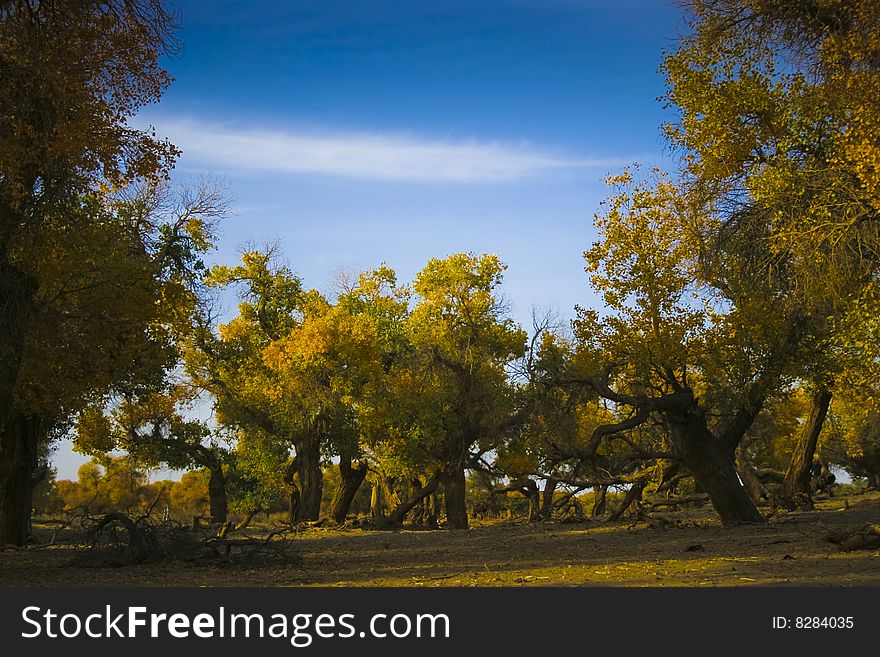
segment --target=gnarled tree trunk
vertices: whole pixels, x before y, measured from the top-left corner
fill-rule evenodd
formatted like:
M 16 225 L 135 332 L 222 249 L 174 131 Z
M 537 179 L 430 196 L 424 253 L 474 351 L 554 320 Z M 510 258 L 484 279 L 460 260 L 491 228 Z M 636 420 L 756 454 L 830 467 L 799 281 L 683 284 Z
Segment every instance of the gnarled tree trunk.
M 360 462 L 353 468 L 351 458 L 340 457 L 339 467 L 340 477 L 340 482 L 334 493 L 331 503 L 330 516 L 334 522 L 340 524 L 344 523 L 352 503 L 359 488 L 364 480 L 368 470 L 367 462 Z
M 408 513 L 418 504 L 429 498 L 437 489 L 441 478 L 439 473 L 435 473 L 422 487 L 413 487 L 408 498 L 396 505 L 389 515 L 389 522 L 393 524 L 399 525 L 403 523 Z
M 299 468 L 299 457 L 297 454 L 290 462 L 286 468 L 283 478 L 284 483 L 289 487 L 288 502 L 288 521 L 291 526 L 294 526 L 300 522 L 302 513 L 301 496 L 300 490 L 296 480 L 296 474 Z
M 385 506 L 382 491 L 382 484 L 378 481 L 373 481 L 372 485 L 370 506 L 371 518 L 374 523 L 378 523 L 385 519 Z
M 693 402 L 666 415 L 670 425 L 670 434 L 673 450 L 693 475 L 697 486 L 708 494 L 714 508 L 725 525 L 745 522 L 760 523 L 765 520 L 740 481 L 735 465 L 736 444 L 725 444 L 708 430 L 705 413 Z
M 427 496 L 413 506 L 412 517 L 412 522 L 417 525 L 422 525 L 426 523 L 430 513 L 428 496 Z M 423 486 L 421 478 L 417 476 L 411 476 L 409 484 L 409 494 L 407 498 L 411 497 L 415 492 L 420 490 Z
M 769 499 L 769 493 L 763 485 L 754 469 L 748 461 L 742 449 L 739 449 L 736 455 L 736 469 L 743 484 L 752 499 L 756 505 L 764 501 Z
M 635 502 L 641 499 L 642 493 L 644 489 L 645 485 L 644 481 L 640 481 L 631 485 L 617 509 L 616 509 L 608 516 L 608 521 L 614 521 L 619 519 L 630 507 Z
M 8 249 L 11 232 L 7 229 L 20 223 L 24 218 L 5 203 L 0 208 L 0 224 L 4 229 L 0 236 L 0 546 L 7 544 L 23 545 L 29 537 L 29 523 L 31 514 L 32 478 L 37 465 L 41 423 L 39 417 L 26 415 L 15 407 L 15 391 L 24 352 L 29 321 L 34 311 L 34 296 L 38 287 L 34 279 L 11 262 Z
M 540 522 L 541 518 L 541 499 L 539 490 L 535 481 L 529 478 L 526 478 L 518 483 L 520 492 L 529 500 L 529 514 L 528 519 L 530 523 Z
M 606 503 L 606 498 L 608 486 L 606 485 L 601 485 L 594 492 L 594 503 L 591 512 L 591 517 L 599 517 L 605 514 L 607 504 Z
M 810 413 L 796 444 L 783 483 L 783 502 L 786 506 L 803 508 L 807 510 L 812 509 L 811 488 L 811 479 L 813 462 L 819 436 L 825 421 L 832 396 L 831 392 L 823 388 L 815 393 L 812 400 Z

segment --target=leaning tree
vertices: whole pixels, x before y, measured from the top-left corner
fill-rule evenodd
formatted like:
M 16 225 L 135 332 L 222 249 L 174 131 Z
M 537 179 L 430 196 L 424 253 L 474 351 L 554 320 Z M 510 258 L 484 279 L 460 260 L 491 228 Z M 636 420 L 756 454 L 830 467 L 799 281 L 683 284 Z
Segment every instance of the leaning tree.
M 822 333 L 823 323 L 812 320 L 797 295 L 791 294 L 790 278 L 784 268 L 770 269 L 744 245 L 715 241 L 717 228 L 708 209 L 661 175 L 637 181 L 630 172 L 610 180 L 615 189 L 605 212 L 596 216 L 600 238 L 585 255 L 593 286 L 603 296 L 606 311 L 580 310 L 575 326 L 577 349 L 568 366 L 553 374 L 561 384 L 585 386 L 610 404 L 616 420 L 596 427 L 584 449 L 587 457 L 597 454 L 602 443 L 625 436 L 638 427 L 660 426 L 663 443 L 651 446 L 648 456 L 678 462 L 691 473 L 725 523 L 762 521 L 762 517 L 737 475 L 735 455 L 737 448 L 767 402 L 790 382 Z M 708 266 L 703 251 L 709 246 L 726 248 Z M 748 241 L 750 249 L 761 242 Z

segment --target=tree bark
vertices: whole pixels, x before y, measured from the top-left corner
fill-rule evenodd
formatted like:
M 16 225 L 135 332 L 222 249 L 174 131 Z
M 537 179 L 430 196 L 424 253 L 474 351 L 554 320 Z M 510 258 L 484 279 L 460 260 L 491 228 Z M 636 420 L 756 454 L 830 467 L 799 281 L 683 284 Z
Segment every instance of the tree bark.
M 291 526 L 295 526 L 300 522 L 302 513 L 301 495 L 299 487 L 296 480 L 296 475 L 299 468 L 299 455 L 296 455 L 287 466 L 284 473 L 283 478 L 284 483 L 289 487 L 288 504 L 288 521 Z
M 528 522 L 533 523 L 539 522 L 542 519 L 541 514 L 541 497 L 536 482 L 527 477 L 524 481 L 520 482 L 520 490 L 529 501 L 529 511 Z
M 875 490 L 880 490 L 880 473 L 870 473 L 867 478 L 868 480 L 868 488 Z
M 547 520 L 551 519 L 552 514 L 554 507 L 554 494 L 558 485 L 558 480 L 550 476 L 546 481 L 542 494 L 542 501 L 540 513 L 541 520 Z
M 257 513 L 254 509 L 250 511 L 248 511 L 244 519 L 235 526 L 235 530 L 242 530 L 248 527 L 251 522 Z
M 437 492 L 437 485 L 435 485 L 431 491 L 430 495 L 426 498 L 429 506 L 429 513 L 427 522 L 430 527 L 434 529 L 438 529 L 438 520 L 441 514 L 441 507 L 440 498 Z M 439 476 L 437 476 L 437 482 L 439 485 Z
M 608 518 L 608 521 L 614 521 L 619 519 L 635 501 L 640 500 L 645 484 L 642 480 L 631 485 L 618 508 L 611 513 Z
M 706 414 L 692 397 L 674 409 L 667 409 L 664 415 L 669 423 L 672 450 L 694 477 L 695 488 L 708 494 L 713 507 L 725 525 L 747 522 L 761 523 L 765 520 L 740 481 L 736 469 L 736 449 L 750 423 L 741 423 L 735 439 L 728 435 L 726 443 L 712 435 L 706 423 Z
M 29 324 L 34 311 L 34 296 L 39 286 L 34 279 L 11 262 L 8 249 L 12 226 L 24 219 L 5 202 L 0 217 L 0 290 L 0 403 L 0 546 L 8 544 L 20 546 L 28 540 L 32 500 L 32 478 L 37 466 L 41 423 L 39 417 L 26 415 L 16 408 L 15 397 Z
M 418 504 L 422 502 L 435 492 L 440 482 L 440 475 L 436 472 L 427 482 L 423 487 L 417 488 L 414 487 L 407 499 L 396 505 L 389 515 L 389 522 L 399 525 L 402 525 L 408 513 Z
M 769 499 L 768 492 L 761 482 L 751 465 L 746 458 L 741 448 L 736 455 L 736 466 L 737 472 L 745 488 L 756 505 L 760 504 L 761 502 Z
M 288 521 L 291 526 L 297 525 L 302 519 L 302 500 L 299 487 L 294 480 L 294 482 L 290 484 L 290 489 L 288 497 Z
M 220 464 L 216 462 L 209 466 L 209 473 L 210 471 L 208 486 L 210 512 L 212 524 L 222 524 L 227 521 L 228 507 L 224 473 Z
M 606 504 L 607 486 L 603 485 L 598 487 L 598 490 L 594 490 L 594 503 L 591 512 L 591 517 L 599 517 L 605 514 L 606 508 Z
M 784 479 L 782 496 L 787 502 L 786 506 L 792 505 L 811 507 L 812 503 L 810 496 L 811 490 L 811 480 L 813 461 L 818 441 L 828 410 L 832 396 L 831 392 L 823 388 L 814 393 L 809 416 L 804 426 L 794 450 Z
M 350 458 L 340 457 L 339 467 L 340 475 L 340 482 L 334 493 L 331 503 L 330 516 L 334 522 L 340 524 L 344 523 L 352 503 L 358 490 L 365 478 L 368 468 L 366 463 L 362 462 L 353 467 Z
M 665 414 L 670 424 L 670 437 L 673 450 L 693 475 L 698 488 L 708 494 L 714 508 L 725 525 L 746 522 L 761 523 L 765 520 L 740 481 L 735 466 L 735 456 L 736 444 L 724 444 L 708 430 L 705 414 L 694 401 L 674 412 Z
M 32 478 L 37 466 L 40 434 L 40 420 L 36 417 L 14 412 L 9 415 L 0 427 L 0 546 L 8 544 L 19 546 L 24 545 L 29 537 L 29 527 L 31 514 Z
M 378 481 L 374 481 L 372 485 L 370 506 L 371 512 L 371 518 L 374 523 L 381 522 L 385 517 L 381 483 Z
M 450 529 L 469 529 L 469 523 L 466 505 L 466 479 L 463 465 L 459 463 L 450 463 L 445 466 L 443 479 L 447 524 Z
M 667 496 L 675 494 L 675 488 L 679 478 L 680 463 L 667 459 L 660 459 L 657 464 L 660 474 L 660 480 L 656 489 L 656 493 L 666 492 Z
M 319 519 L 322 496 L 323 480 L 320 461 L 320 442 L 317 438 L 305 442 L 297 447 L 297 456 L 299 461 L 298 476 L 301 487 L 301 504 L 302 510 L 300 516 L 301 521 L 315 521 Z
M 412 522 L 417 525 L 422 525 L 426 523 L 430 514 L 429 509 L 429 501 L 428 496 L 426 496 L 413 507 L 412 518 Z M 407 500 L 423 487 L 420 477 L 411 475 L 409 485 L 409 494 Z

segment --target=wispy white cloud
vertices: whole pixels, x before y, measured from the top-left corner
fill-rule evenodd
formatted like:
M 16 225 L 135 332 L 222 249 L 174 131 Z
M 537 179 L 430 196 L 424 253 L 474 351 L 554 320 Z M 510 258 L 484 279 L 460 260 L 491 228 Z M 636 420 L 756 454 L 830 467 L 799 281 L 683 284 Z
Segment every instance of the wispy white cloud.
M 616 168 L 632 161 L 623 159 L 581 159 L 563 156 L 525 144 L 508 144 L 497 142 L 431 140 L 409 135 L 355 132 L 276 131 L 240 129 L 222 124 L 202 123 L 189 119 L 156 121 L 157 129 L 183 150 L 185 162 L 227 171 L 252 171 L 297 174 L 318 174 L 367 179 L 461 183 L 486 183 L 503 182 L 585 168 Z

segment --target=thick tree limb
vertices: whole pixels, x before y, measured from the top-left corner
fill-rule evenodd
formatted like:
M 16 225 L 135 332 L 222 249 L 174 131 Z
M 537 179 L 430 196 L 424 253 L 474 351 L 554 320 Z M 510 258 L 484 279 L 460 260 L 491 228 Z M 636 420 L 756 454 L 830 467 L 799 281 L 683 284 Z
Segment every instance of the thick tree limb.
M 650 503 L 651 510 L 661 507 L 667 507 L 678 506 L 695 502 L 705 502 L 709 501 L 709 494 L 701 493 L 692 495 L 657 500 Z

